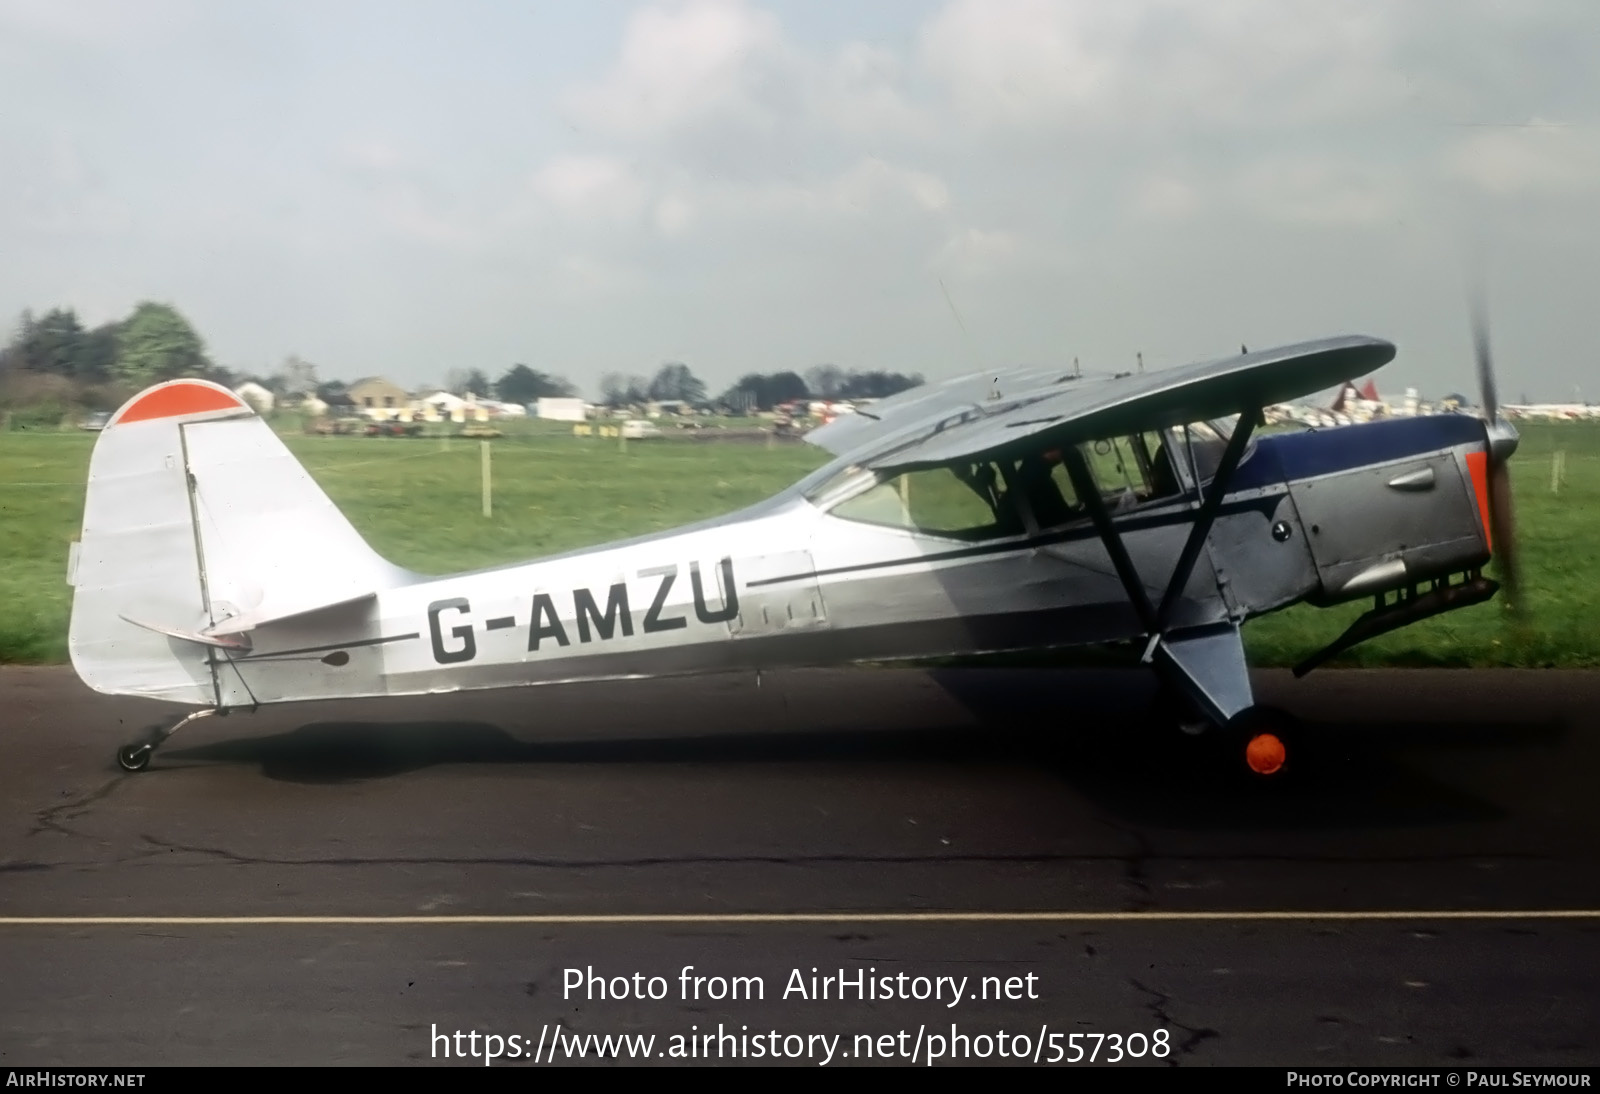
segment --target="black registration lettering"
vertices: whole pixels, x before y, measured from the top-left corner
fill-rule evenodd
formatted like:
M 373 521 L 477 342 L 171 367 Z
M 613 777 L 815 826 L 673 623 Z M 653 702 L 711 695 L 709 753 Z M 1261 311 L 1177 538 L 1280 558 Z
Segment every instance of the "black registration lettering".
M 621 633 L 626 637 L 634 634 L 626 584 L 620 581 L 610 587 L 605 611 L 602 616 L 591 590 L 581 588 L 573 591 L 574 603 L 580 641 L 586 643 L 591 641 L 591 622 L 599 639 L 612 639 L 620 622 Z
M 677 565 L 669 565 L 640 571 L 639 576 L 643 578 L 658 577 L 662 579 L 643 621 L 642 628 L 645 633 L 655 633 L 683 628 L 688 624 L 685 617 L 675 617 L 661 618 L 661 613 L 676 577 Z
M 469 661 L 475 657 L 476 649 L 473 629 L 470 624 L 463 624 L 453 627 L 449 633 L 462 644 L 457 649 L 446 649 L 440 618 L 441 612 L 455 610 L 464 614 L 470 611 L 469 601 L 464 598 L 453 598 L 434 602 L 428 607 L 429 628 L 433 654 L 437 663 L 445 664 Z
M 545 638 L 554 638 L 560 646 L 564 647 L 570 644 L 551 598 L 547 593 L 537 593 L 534 597 L 528 650 L 537 651 L 540 647 L 541 640 Z
M 731 558 L 723 558 L 719 564 L 723 604 L 714 612 L 708 607 L 698 562 L 690 563 L 690 571 L 696 616 L 703 623 L 714 623 L 728 621 L 738 615 L 738 601 L 734 584 Z

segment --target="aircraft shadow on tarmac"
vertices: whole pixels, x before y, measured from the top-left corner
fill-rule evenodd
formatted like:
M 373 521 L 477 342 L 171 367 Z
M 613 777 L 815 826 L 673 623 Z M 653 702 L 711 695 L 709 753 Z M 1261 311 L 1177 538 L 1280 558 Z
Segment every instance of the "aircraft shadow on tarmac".
M 972 712 L 976 725 L 922 728 L 764 729 L 643 737 L 619 727 L 603 738 L 532 741 L 486 721 L 322 721 L 283 732 L 170 749 L 162 755 L 168 764 L 198 761 L 259 766 L 267 778 L 300 783 L 340 783 L 391 777 L 443 764 L 566 765 L 900 763 L 1025 768 L 1050 772 L 1071 793 L 1132 824 L 1195 830 L 1239 828 L 1371 828 L 1446 825 L 1503 818 L 1507 808 L 1429 771 L 1429 758 L 1463 749 L 1488 749 L 1498 758 L 1557 748 L 1566 735 L 1560 722 L 1412 724 L 1324 720 L 1309 725 L 1308 773 L 1278 785 L 1254 787 L 1227 777 L 1204 738 L 1186 738 L 1152 721 L 1149 687 L 1117 679 L 1104 688 L 1076 689 L 1065 702 L 1058 683 L 1039 676 L 1034 687 L 1019 687 L 1015 675 L 999 687 L 979 673 L 934 673 L 936 680 Z M 1509 777 L 1524 783 L 1549 762 L 1504 763 Z

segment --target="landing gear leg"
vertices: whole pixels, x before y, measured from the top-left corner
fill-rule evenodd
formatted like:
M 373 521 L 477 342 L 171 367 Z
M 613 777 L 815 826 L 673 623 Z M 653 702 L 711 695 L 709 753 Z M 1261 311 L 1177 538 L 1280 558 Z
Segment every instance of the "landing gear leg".
M 182 727 L 197 719 L 223 713 L 220 709 L 203 709 L 190 713 L 167 728 L 155 727 L 144 741 L 125 745 L 117 750 L 117 762 L 122 769 L 131 772 L 143 770 L 148 764 L 156 749 Z

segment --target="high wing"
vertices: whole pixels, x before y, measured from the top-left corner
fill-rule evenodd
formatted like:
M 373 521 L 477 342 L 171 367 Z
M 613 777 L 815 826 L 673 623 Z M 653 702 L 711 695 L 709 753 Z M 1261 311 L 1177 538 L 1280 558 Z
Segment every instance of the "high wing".
M 1071 370 L 1031 368 L 966 376 L 909 391 L 873 405 L 870 412 L 846 416 L 807 435 L 807 440 L 839 455 L 852 455 L 860 465 L 880 469 L 932 466 L 1001 452 L 1022 444 L 1069 444 L 1102 436 L 1164 428 L 1252 411 L 1333 386 L 1381 367 L 1396 356 L 1393 343 L 1364 336 L 1343 336 L 1151 372 L 1103 377 L 1077 376 Z

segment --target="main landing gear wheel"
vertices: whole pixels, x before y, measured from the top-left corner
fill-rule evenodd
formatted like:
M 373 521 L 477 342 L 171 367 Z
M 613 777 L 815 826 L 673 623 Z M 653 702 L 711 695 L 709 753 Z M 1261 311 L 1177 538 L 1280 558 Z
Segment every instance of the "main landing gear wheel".
M 1227 767 L 1235 774 L 1252 783 L 1265 785 L 1285 782 L 1293 774 L 1304 767 L 1304 750 L 1297 718 L 1282 709 L 1257 705 L 1240 712 L 1223 727 L 1219 737 Z

